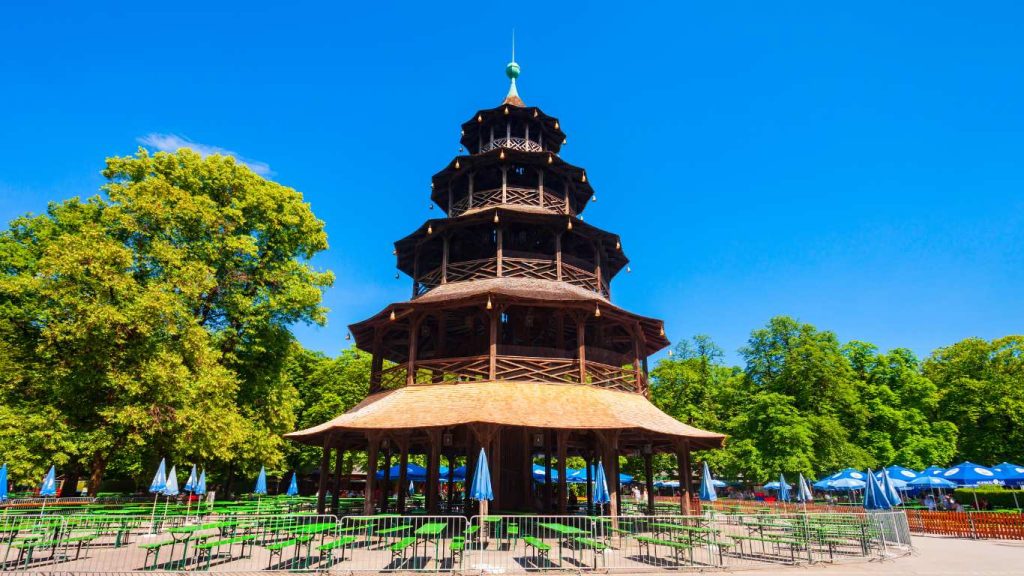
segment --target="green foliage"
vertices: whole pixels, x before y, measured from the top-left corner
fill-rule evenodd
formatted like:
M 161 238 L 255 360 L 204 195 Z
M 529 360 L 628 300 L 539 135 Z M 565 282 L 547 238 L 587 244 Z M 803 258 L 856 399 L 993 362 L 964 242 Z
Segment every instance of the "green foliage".
M 1022 338 L 1010 337 L 992 342 L 969 340 L 939 350 L 923 364 L 906 348 L 883 353 L 869 343 L 854 341 L 841 345 L 833 334 L 785 317 L 775 317 L 762 329 L 754 330 L 741 353 L 746 365 L 742 369 L 723 366 L 721 352 L 705 335 L 681 344 L 652 370 L 651 399 L 664 411 L 689 424 L 729 434 L 725 449 L 698 454 L 696 460 L 706 460 L 718 476 L 763 481 L 801 472 L 812 479 L 845 467 L 868 468 L 897 464 L 920 469 L 932 464 L 945 465 L 964 458 L 987 463 L 1024 460 L 1024 350 Z M 659 462 L 662 471 L 672 469 L 674 462 Z
M 1014 509 L 1024 505 L 1024 490 L 1018 489 L 1013 490 L 995 486 L 981 486 L 977 488 L 958 488 L 953 493 L 953 498 L 958 502 L 966 506 L 974 506 L 977 498 L 977 502 L 981 507 L 986 500 L 994 508 Z
M 18 218 L 0 238 L 0 426 L 7 431 L 0 442 L 0 458 L 13 462 L 15 481 L 37 480 L 51 462 L 91 475 L 90 489 L 95 492 L 107 469 L 138 478 L 163 454 L 178 462 L 221 463 L 233 460 L 242 471 L 282 464 L 284 444 L 280 434 L 294 427 L 298 394 L 282 373 L 293 340 L 287 326 L 296 322 L 324 322 L 320 291 L 332 282 L 331 274 L 315 271 L 305 260 L 327 247 L 322 222 L 316 219 L 297 191 L 263 179 L 228 157 L 202 157 L 188 150 L 151 156 L 141 149 L 137 156 L 107 159 L 105 196 L 51 204 L 44 215 Z

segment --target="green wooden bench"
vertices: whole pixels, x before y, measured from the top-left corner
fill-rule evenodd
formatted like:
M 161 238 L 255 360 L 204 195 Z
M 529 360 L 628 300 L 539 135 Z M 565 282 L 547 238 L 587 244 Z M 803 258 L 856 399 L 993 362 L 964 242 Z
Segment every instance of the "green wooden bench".
M 534 552 L 533 557 L 535 561 L 542 558 L 542 559 L 549 560 L 549 554 L 551 547 L 551 545 L 538 538 L 531 536 L 527 536 L 523 538 L 526 549 L 533 548 Z
M 292 538 L 268 544 L 264 546 L 270 553 L 268 561 L 268 570 L 270 570 L 273 564 L 273 560 L 276 555 L 279 563 L 283 563 L 283 553 L 285 549 L 294 546 L 293 561 L 297 560 L 301 545 L 307 543 L 311 540 L 312 536 L 306 535 Z
M 208 571 L 210 567 L 214 554 L 214 549 L 216 549 L 216 555 L 220 556 L 220 548 L 223 546 L 228 546 L 229 559 L 231 555 L 231 550 L 234 544 L 241 544 L 240 557 L 245 557 L 245 549 L 248 544 L 250 550 L 250 554 L 256 539 L 256 535 L 250 534 L 208 542 L 196 546 L 198 557 L 197 564 L 202 562 L 204 553 L 206 557 L 206 570 Z
M 581 548 L 593 550 L 594 555 L 594 568 L 597 569 L 597 561 L 598 557 L 604 558 L 604 551 L 609 547 L 605 544 L 591 538 L 581 537 L 577 537 L 572 540 L 574 548 Z
M 404 524 L 376 531 L 374 535 L 378 537 L 378 544 L 382 543 L 385 537 L 389 537 L 397 536 L 409 531 L 413 528 L 413 524 Z
M 345 561 L 344 552 L 345 548 L 357 540 L 355 536 L 346 535 L 330 542 L 324 543 L 317 547 L 318 550 L 327 554 L 327 566 L 330 567 L 334 562 L 333 554 L 335 550 L 341 550 L 341 557 L 339 561 Z
M 142 543 L 138 547 L 146 551 L 146 555 L 144 563 L 144 570 L 155 570 L 159 563 L 159 556 L 161 549 L 165 546 L 173 546 L 177 543 L 173 540 L 167 541 Z M 151 569 L 149 562 L 151 555 L 153 558 L 153 564 Z
M 465 538 L 461 536 L 454 536 L 449 545 L 449 549 L 452 555 L 452 568 L 455 568 L 456 557 L 458 557 L 458 564 L 460 568 L 462 566 L 463 556 L 466 546 Z
M 641 554 L 646 547 L 646 556 L 657 558 L 657 546 L 663 546 L 669 548 L 672 552 L 674 561 L 679 565 L 681 562 L 681 556 L 684 551 L 689 553 L 692 564 L 692 543 L 676 541 L 644 536 L 634 536 L 634 539 L 640 544 Z
M 417 538 L 412 536 L 408 536 L 389 546 L 392 557 L 392 562 L 396 559 L 401 558 L 403 565 L 406 561 L 406 555 L 409 549 L 415 546 Z

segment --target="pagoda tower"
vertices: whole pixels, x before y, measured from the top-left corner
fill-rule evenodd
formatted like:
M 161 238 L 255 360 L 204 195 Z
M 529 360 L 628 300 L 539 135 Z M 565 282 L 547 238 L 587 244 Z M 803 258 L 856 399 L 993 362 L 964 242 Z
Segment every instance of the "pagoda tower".
M 608 479 L 618 479 L 618 455 L 638 454 L 646 458 L 648 483 L 652 453 L 676 453 L 683 470 L 690 471 L 690 450 L 722 447 L 725 436 L 687 426 L 660 411 L 648 400 L 647 357 L 669 345 L 661 321 L 632 313 L 611 303 L 612 281 L 628 264 L 619 236 L 583 222 L 582 215 L 595 193 L 584 169 L 565 162 L 559 154 L 567 139 L 558 119 L 524 103 L 515 85 L 521 69 L 513 60 L 506 69 L 511 88 L 499 107 L 479 111 L 462 125 L 461 143 L 466 151 L 433 176 L 431 199 L 444 213 L 395 243 L 398 269 L 412 279 L 411 297 L 349 327 L 357 347 L 373 355 L 369 396 L 355 408 L 322 425 L 286 435 L 296 441 L 323 447 L 319 508 L 325 509 L 324 493 L 340 480 L 330 474 L 330 454 L 335 449 L 339 466 L 344 450 L 368 451 L 367 496 L 379 492 L 374 473 L 395 453 L 403 465 L 411 453 L 428 455 L 427 508 L 435 513 L 447 505 L 438 496 L 440 458 L 465 457 L 470 472 L 482 447 L 488 458 L 495 497 L 490 510 L 566 511 L 565 460 L 569 455 L 604 464 Z M 680 477 L 683 511 L 690 510 L 691 473 Z M 543 459 L 548 482 L 537 484 L 533 478 L 534 459 Z M 388 506 L 386 488 L 378 501 L 366 498 L 366 513 Z M 407 486 L 404 464 L 401 469 L 398 486 Z M 398 490 L 398 507 L 403 511 L 405 490 Z M 609 486 L 615 507 L 618 481 Z

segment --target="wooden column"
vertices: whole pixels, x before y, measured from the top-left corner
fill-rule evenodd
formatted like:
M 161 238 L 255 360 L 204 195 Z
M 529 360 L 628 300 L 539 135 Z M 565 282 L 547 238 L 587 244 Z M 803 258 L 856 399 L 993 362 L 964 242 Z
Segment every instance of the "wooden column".
M 522 490 L 521 497 L 524 510 L 533 506 L 533 492 L 534 484 L 532 472 L 533 462 L 533 435 L 529 428 L 523 428 L 523 445 L 525 448 L 523 452 L 522 475 L 519 480 Z
M 503 276 L 503 235 L 502 227 L 498 226 L 496 229 L 496 274 L 499 278 Z
M 653 471 L 653 455 L 645 449 L 643 450 L 645 482 L 645 488 L 647 495 L 647 513 L 651 515 L 655 514 L 655 497 Z
M 418 338 L 420 323 L 422 316 L 416 314 L 410 318 L 409 325 L 409 346 L 407 364 L 406 386 L 411 386 L 415 384 L 416 374 L 416 365 L 418 342 Z
M 383 479 L 381 489 L 381 498 L 379 504 L 381 513 L 387 513 L 389 506 L 389 499 L 391 487 L 391 465 L 392 447 L 389 439 L 388 445 L 385 449 L 383 475 Z
M 558 470 L 558 484 L 559 490 L 557 506 L 559 514 L 567 514 L 567 502 L 568 504 L 566 469 L 568 432 L 564 430 L 560 430 L 556 432 L 557 446 Z
M 317 514 L 325 514 L 326 493 L 329 475 L 330 451 L 331 453 L 330 442 L 330 434 L 325 434 L 323 442 L 323 448 L 320 466 L 320 472 L 317 496 Z
M 602 443 L 602 455 L 605 475 L 608 486 L 610 500 L 609 507 L 610 512 L 613 516 L 613 521 L 612 525 L 617 528 L 617 522 L 615 519 L 620 510 L 619 502 L 618 479 L 618 445 L 620 432 L 618 430 L 598 431 L 597 433 Z
M 453 191 L 452 180 L 449 180 L 448 186 L 447 207 L 447 213 L 450 217 L 452 215 L 453 201 Z
M 556 277 L 558 281 L 562 281 L 562 232 L 558 232 L 556 235 Z
M 489 310 L 490 322 L 490 332 L 489 336 L 490 340 L 489 353 L 489 380 L 493 381 L 497 379 L 496 368 L 497 343 L 498 339 L 498 324 L 500 313 L 495 309 Z
M 490 433 L 490 449 L 488 454 L 492 484 L 493 498 L 491 505 L 493 510 L 501 510 L 504 503 L 502 497 L 502 454 L 503 450 L 501 430 L 500 426 L 489 427 Z
M 447 455 L 448 468 L 447 481 L 447 513 L 451 514 L 454 502 L 455 486 L 454 474 L 456 466 L 455 453 L 449 449 L 450 450 Z
M 442 267 L 441 284 L 447 284 L 447 271 L 449 260 L 449 244 L 450 240 L 448 234 L 445 234 L 443 238 Z
M 579 367 L 579 381 L 582 385 L 586 383 L 586 360 L 585 343 L 585 314 L 578 314 L 576 318 L 578 355 Z
M 467 210 L 472 209 L 474 205 L 473 203 L 474 195 L 474 188 L 475 172 L 469 174 L 468 191 L 468 196 L 467 200 L 468 204 Z
M 336 458 L 332 492 L 331 507 L 332 514 L 339 515 L 339 503 L 342 475 L 344 466 L 345 450 L 345 445 L 339 445 L 336 450 Z
M 364 515 L 372 515 L 375 513 L 374 506 L 374 494 L 376 487 L 376 474 L 378 467 L 378 461 L 380 437 L 378 433 L 369 433 L 367 436 L 368 443 L 367 452 L 368 460 L 364 493 Z
M 585 458 L 586 472 L 586 495 L 587 515 L 591 515 L 594 514 L 593 507 L 593 471 L 594 459 L 588 450 Z
M 569 197 L 569 184 L 567 180 L 563 180 L 564 203 L 565 211 L 566 215 L 572 215 L 571 207 Z
M 643 332 L 639 323 L 635 323 L 632 329 L 634 349 L 634 359 L 633 364 L 635 384 L 636 393 L 646 394 L 646 385 L 642 365 L 642 361 L 643 355 L 642 351 L 643 339 Z
M 691 514 L 691 500 L 693 491 L 692 482 L 692 476 L 690 452 L 690 444 L 688 440 L 681 440 L 676 445 L 677 462 L 679 469 L 680 497 L 680 510 L 683 515 L 687 515 Z
M 501 167 L 502 176 L 501 195 L 501 204 L 507 204 L 507 166 L 503 165 Z
M 426 497 L 427 513 L 434 515 L 439 514 L 439 478 L 440 456 L 441 443 L 440 430 L 436 429 L 428 429 L 427 433 L 429 445 L 429 452 L 427 466 L 427 486 Z
M 545 478 L 543 494 L 543 512 L 549 512 L 553 510 L 552 502 L 553 498 L 551 466 L 552 455 L 551 446 L 552 443 L 551 438 L 552 435 L 550 431 L 545 431 L 544 462 L 544 466 Z
M 398 488 L 396 492 L 397 498 L 397 512 L 400 514 L 406 514 L 406 504 L 408 489 L 408 459 L 409 439 L 406 435 L 397 439 L 397 443 L 400 451 L 399 464 L 400 468 L 399 473 Z
M 538 205 L 543 209 L 545 200 L 544 197 L 544 169 L 538 169 Z
M 602 253 L 600 247 L 596 242 L 592 242 L 595 256 L 595 266 L 596 290 L 599 294 L 603 294 L 602 271 Z

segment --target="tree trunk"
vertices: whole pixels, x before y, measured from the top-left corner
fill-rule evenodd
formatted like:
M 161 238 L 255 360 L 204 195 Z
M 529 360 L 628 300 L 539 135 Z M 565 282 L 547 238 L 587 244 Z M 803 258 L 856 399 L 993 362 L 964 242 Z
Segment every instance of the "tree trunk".
M 77 484 L 82 472 L 77 465 L 66 472 L 64 481 L 61 488 L 60 497 L 63 498 L 77 496 Z
M 88 494 L 92 497 L 96 497 L 102 481 L 108 461 L 107 455 L 98 452 L 94 453 L 90 467 L 90 476 L 88 486 Z

